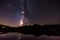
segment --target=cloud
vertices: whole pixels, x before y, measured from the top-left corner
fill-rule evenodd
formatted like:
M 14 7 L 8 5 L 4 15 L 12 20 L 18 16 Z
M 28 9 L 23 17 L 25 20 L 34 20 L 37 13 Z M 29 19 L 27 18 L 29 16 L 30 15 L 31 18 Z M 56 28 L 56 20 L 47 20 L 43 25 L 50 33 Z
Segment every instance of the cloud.
M 0 34 L 0 40 L 60 40 L 60 36 L 49 36 L 45 35 L 37 36 L 37 37 L 33 35 L 29 35 L 27 34 L 25 35 L 21 33 L 9 33 L 5 34 Z

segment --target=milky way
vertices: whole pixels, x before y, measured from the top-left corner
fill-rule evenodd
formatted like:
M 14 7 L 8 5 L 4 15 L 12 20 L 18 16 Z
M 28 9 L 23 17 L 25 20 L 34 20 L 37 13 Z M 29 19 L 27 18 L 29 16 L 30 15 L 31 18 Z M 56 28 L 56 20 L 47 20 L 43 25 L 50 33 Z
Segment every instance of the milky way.
M 30 23 L 32 24 L 36 23 L 34 24 L 60 24 L 60 17 L 59 8 L 60 8 L 57 0 L 27 0 L 26 3 L 28 12 L 27 17 L 29 14 L 30 19 Z M 0 22 L 1 24 L 5 24 L 10 25 L 17 26 L 21 16 L 21 11 L 23 0 L 0 0 Z M 29 19 L 29 18 L 28 17 L 28 19 Z

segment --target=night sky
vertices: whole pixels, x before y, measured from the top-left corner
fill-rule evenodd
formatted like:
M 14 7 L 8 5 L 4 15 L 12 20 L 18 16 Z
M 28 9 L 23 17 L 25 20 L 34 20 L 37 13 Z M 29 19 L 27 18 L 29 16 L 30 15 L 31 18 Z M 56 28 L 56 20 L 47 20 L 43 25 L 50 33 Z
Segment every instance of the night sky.
M 60 4 L 58 0 L 27 0 L 26 3 L 28 12 L 27 16 L 31 17 L 29 18 L 28 18 L 30 22 L 30 24 L 60 24 L 60 15 L 59 11 L 60 7 L 59 8 L 60 5 L 58 4 Z M 24 1 L 20 0 L 0 0 L 0 24 L 3 24 L 13 26 L 18 26 L 19 21 L 21 16 L 21 10 L 22 2 Z

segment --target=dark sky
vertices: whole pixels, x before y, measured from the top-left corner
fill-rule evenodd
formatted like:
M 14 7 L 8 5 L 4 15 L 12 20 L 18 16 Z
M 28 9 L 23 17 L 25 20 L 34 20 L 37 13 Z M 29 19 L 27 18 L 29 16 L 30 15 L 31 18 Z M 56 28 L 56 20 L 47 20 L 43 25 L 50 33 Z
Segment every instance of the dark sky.
M 59 11 L 60 7 L 59 8 L 60 5 L 58 4 L 60 4 L 58 0 L 28 0 L 26 1 L 27 5 L 26 3 L 27 7 L 28 13 L 27 17 L 29 15 L 30 18 L 28 18 L 31 24 L 35 24 L 33 23 L 38 24 L 60 24 L 60 15 Z M 4 24 L 9 25 L 17 26 L 19 22 L 21 16 L 21 12 L 22 0 L 0 0 L 0 24 Z

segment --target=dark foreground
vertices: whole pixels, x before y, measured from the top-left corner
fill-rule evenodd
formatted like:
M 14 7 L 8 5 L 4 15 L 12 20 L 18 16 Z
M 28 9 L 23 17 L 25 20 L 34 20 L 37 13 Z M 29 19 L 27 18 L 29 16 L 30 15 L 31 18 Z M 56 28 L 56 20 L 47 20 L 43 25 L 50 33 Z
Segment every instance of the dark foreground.
M 11 27 L 3 25 L 0 25 L 0 33 L 3 32 L 3 33 L 16 32 L 21 33 L 26 35 L 27 34 L 31 35 L 32 33 L 34 36 L 45 35 L 52 36 L 50 35 L 55 36 L 60 36 L 60 25 L 45 25 L 43 26 L 35 24 L 36 25 L 32 25 L 26 26 L 26 25 L 22 27 Z

